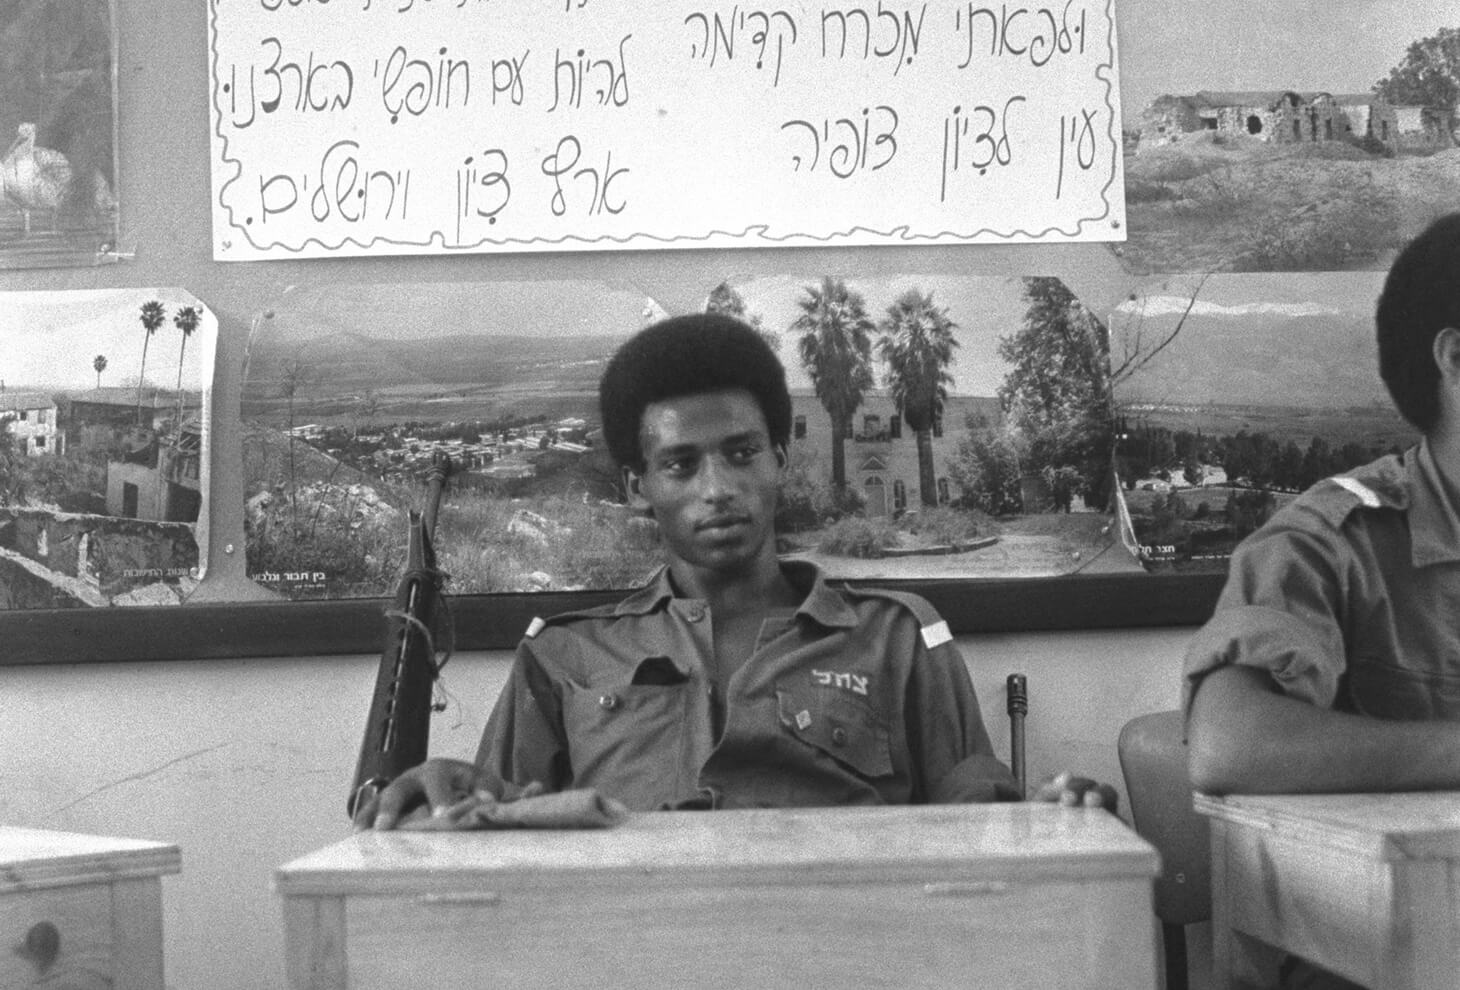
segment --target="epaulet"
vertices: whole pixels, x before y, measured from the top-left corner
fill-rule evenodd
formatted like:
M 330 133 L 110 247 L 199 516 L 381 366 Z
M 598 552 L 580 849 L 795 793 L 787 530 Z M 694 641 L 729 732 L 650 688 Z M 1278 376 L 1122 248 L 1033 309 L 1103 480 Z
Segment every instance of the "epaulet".
M 547 617 L 533 617 L 523 635 L 524 639 L 534 639 L 546 628 L 570 624 L 576 621 L 612 617 L 617 606 L 612 603 L 589 608 L 558 613 Z
M 1359 471 L 1329 478 L 1315 486 L 1306 500 L 1309 507 L 1335 526 L 1341 525 L 1354 512 L 1360 509 L 1375 510 L 1385 509 L 1404 510 L 1408 504 L 1408 495 L 1397 472 L 1369 467 Z
M 911 612 L 919 623 L 921 637 L 926 648 L 931 649 L 950 641 L 954 638 L 947 623 L 927 600 L 915 594 L 873 587 L 845 587 L 844 591 L 853 596 L 868 598 L 878 598 L 894 602 Z

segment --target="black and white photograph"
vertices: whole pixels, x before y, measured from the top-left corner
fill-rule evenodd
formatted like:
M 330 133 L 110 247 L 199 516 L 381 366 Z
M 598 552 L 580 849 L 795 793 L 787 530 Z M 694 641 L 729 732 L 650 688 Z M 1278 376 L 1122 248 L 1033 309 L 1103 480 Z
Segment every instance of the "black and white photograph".
M 1155 281 L 1111 315 L 1113 363 L 1141 348 L 1152 357 L 1133 361 L 1115 386 L 1117 473 L 1142 563 L 1152 572 L 1225 571 L 1232 550 L 1282 506 L 1319 481 L 1412 446 L 1419 435 L 1396 411 L 1377 372 L 1372 310 L 1383 281 L 1382 272 L 1177 276 Z
M 1061 0 L 1055 3 L 668 4 L 662 0 L 0 0 L 0 921 L 0 989 L 331 990 L 428 986 L 435 990 L 1065 990 L 1439 990 L 1460 967 L 1460 0 Z
M 391 589 L 404 556 L 406 512 L 420 503 L 432 464 L 451 462 L 433 544 L 454 593 L 630 588 L 642 582 L 660 561 L 655 523 L 628 508 L 620 475 L 603 443 L 595 391 L 606 360 L 624 338 L 664 313 L 653 299 L 635 290 L 566 281 L 541 285 L 448 283 L 423 298 L 390 285 L 293 289 L 255 320 L 243 398 L 247 549 L 251 577 L 290 598 L 364 597 Z M 776 523 L 783 557 L 811 560 L 836 577 L 1043 576 L 1139 566 L 1112 526 L 1111 419 L 1103 324 L 1056 278 L 906 276 L 729 277 L 706 290 L 705 307 L 746 319 L 771 343 L 787 373 L 795 419 Z
M 0 269 L 95 265 L 116 260 L 118 227 L 113 0 L 8 0 L 0 5 L 0 142 L 6 150 L 0 156 Z
M 631 587 L 642 581 L 658 561 L 652 528 L 622 505 L 620 478 L 597 434 L 597 383 L 606 359 L 635 329 L 665 314 L 655 301 L 632 287 L 564 280 L 544 283 L 443 283 L 424 293 L 393 283 L 294 287 L 254 318 L 242 397 L 247 570 L 255 582 L 290 599 L 368 597 L 390 593 L 405 561 L 407 513 L 422 503 L 429 469 L 441 458 L 451 459 L 433 544 L 452 593 Z
M 787 372 L 795 415 L 787 485 L 782 491 L 780 532 L 790 556 L 812 560 L 829 575 L 850 578 L 1030 577 L 1137 569 L 1111 524 L 1111 418 L 1105 326 L 1058 278 L 1049 276 L 999 277 L 908 273 L 895 276 L 764 277 L 727 281 L 711 295 L 712 304 L 750 321 L 772 340 Z M 838 374 L 838 355 L 858 355 Z
M 0 608 L 27 609 L 90 606 L 176 604 L 189 598 L 204 575 L 207 557 L 201 533 L 206 520 L 209 437 L 207 409 L 216 336 L 216 318 L 199 300 L 176 288 L 3 293 L 0 297 L 0 572 Z
M 1241 0 L 1227 3 L 1167 3 L 1160 0 L 1122 0 L 1121 69 L 1128 241 L 1114 249 L 1134 273 L 1385 270 L 1399 247 L 1436 217 L 1460 207 L 1460 148 L 1457 144 L 1457 105 L 1460 101 L 1460 32 L 1449 0 L 1342 0 L 1324 5 Z

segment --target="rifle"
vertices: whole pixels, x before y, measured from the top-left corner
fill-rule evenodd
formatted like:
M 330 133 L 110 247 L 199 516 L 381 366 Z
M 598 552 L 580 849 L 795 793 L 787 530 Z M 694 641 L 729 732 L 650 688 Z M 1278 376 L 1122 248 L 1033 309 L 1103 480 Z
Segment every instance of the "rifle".
M 386 611 L 388 627 L 353 783 L 346 806 L 351 817 L 404 770 L 423 762 L 427 757 L 431 712 L 439 709 L 431 703 L 433 686 L 445 661 L 437 663 L 433 632 L 436 609 L 441 599 L 442 574 L 436 568 L 432 538 L 441 497 L 452 462 L 442 455 L 434 461 L 426 479 L 428 488 L 424 513 L 412 509 L 408 514 L 409 541 L 406 566 L 396 590 L 393 607 Z

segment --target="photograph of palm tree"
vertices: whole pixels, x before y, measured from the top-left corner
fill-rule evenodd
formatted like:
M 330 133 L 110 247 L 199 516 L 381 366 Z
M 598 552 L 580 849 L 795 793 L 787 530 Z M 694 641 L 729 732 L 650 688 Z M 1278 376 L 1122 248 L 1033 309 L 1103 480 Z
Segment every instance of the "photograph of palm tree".
M 451 594 L 621 588 L 640 584 L 659 562 L 655 524 L 631 511 L 600 434 L 595 390 L 605 362 L 621 341 L 665 311 L 635 287 L 566 282 L 296 287 L 258 314 L 251 339 L 242 400 L 247 561 L 252 580 L 286 598 L 375 597 L 391 592 L 404 562 L 407 512 L 421 505 L 427 471 L 444 456 L 454 465 L 437 519 L 434 547 Z M 813 275 L 725 279 L 705 287 L 704 307 L 738 315 L 763 333 L 787 367 L 794 413 L 790 460 L 777 519 L 784 555 L 812 559 L 839 577 L 1047 576 L 1086 570 L 1141 570 L 1133 551 L 1119 542 L 1111 513 L 1113 428 L 1104 326 L 1058 279 L 920 275 L 868 278 Z
M 1400 246 L 1440 215 L 1460 208 L 1460 22 L 1453 0 L 1334 0 L 1321 6 L 1252 0 L 1172 4 L 1164 0 L 1120 0 L 1121 89 L 1128 242 L 1112 248 L 1133 273 L 1384 270 Z
M 177 289 L 121 289 L 59 292 L 7 292 L 0 308 L 0 587 L 0 609 L 174 604 L 188 599 L 205 571 L 209 449 L 208 411 L 216 337 L 216 317 L 194 297 Z
M 0 156 L 0 268 L 94 265 L 115 260 L 118 215 L 116 189 L 114 33 L 111 0 L 8 0 L 0 5 L 0 133 L 7 149 Z
M 1418 442 L 1418 433 L 1396 413 L 1377 371 L 1372 310 L 1385 276 L 1378 272 L 1168 277 L 1153 281 L 1110 316 L 1113 362 L 1139 348 L 1146 360 L 1127 362 L 1128 371 L 1114 382 L 1119 493 L 1143 564 L 1153 572 L 1224 570 L 1235 545 L 1301 491 L 1321 480 Z

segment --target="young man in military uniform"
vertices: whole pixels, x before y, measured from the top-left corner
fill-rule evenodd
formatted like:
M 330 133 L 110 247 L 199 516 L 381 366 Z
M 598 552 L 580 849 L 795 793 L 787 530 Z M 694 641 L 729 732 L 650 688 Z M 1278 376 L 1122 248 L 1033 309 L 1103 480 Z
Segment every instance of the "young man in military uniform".
M 1460 218 L 1459 213 L 1437 221 L 1399 255 L 1386 280 L 1376 314 L 1381 375 L 1400 413 L 1424 434 L 1420 443 L 1399 457 L 1387 457 L 1314 487 L 1285 508 L 1237 549 L 1215 616 L 1191 643 L 1186 661 L 1192 775 L 1195 786 L 1209 792 L 1382 791 L 1460 787 L 1460 525 Z
M 605 441 L 621 468 L 631 503 L 656 519 L 667 562 L 647 586 L 612 606 L 533 621 L 517 652 L 511 673 L 486 728 L 476 763 L 434 759 L 400 777 L 361 820 L 386 829 L 422 800 L 438 813 L 477 788 L 510 795 L 533 784 L 551 791 L 591 787 L 635 810 L 1014 800 L 1022 797 L 1009 770 L 994 757 L 972 685 L 946 623 L 917 596 L 831 587 L 813 567 L 779 562 L 773 520 L 789 442 L 791 407 L 783 367 L 758 333 L 730 317 L 706 314 L 669 319 L 640 332 L 613 356 L 600 384 Z M 1039 790 L 1039 798 L 1114 808 L 1111 788 L 1063 775 Z
M 1214 617 L 1192 641 L 1185 660 L 1191 782 L 1205 792 L 1366 792 L 1460 788 L 1460 482 L 1460 217 L 1458 213 L 1435 222 L 1402 252 L 1390 270 L 1375 313 L 1381 375 L 1399 412 L 1424 435 L 1418 446 L 1319 484 L 1285 507 L 1238 548 Z M 1288 985 L 1348 986 L 1298 964 Z

